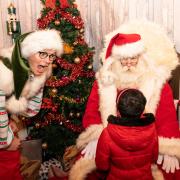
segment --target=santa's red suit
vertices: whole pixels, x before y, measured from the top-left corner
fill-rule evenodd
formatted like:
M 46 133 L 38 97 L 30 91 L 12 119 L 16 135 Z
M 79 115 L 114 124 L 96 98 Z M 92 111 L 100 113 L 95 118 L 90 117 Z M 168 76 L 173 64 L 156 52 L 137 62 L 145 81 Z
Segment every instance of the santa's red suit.
M 166 154 L 174 155 L 176 154 L 179 158 L 180 156 L 179 148 L 180 138 L 180 134 L 178 126 L 178 121 L 176 117 L 176 111 L 174 105 L 173 99 L 172 92 L 169 85 L 166 83 L 163 88 L 161 92 L 161 95 L 158 107 L 157 108 L 156 115 L 155 117 L 156 121 L 155 121 L 160 143 L 160 153 L 162 149 L 162 151 L 163 155 L 166 151 Z M 101 121 L 102 123 L 100 112 L 98 111 L 99 103 L 98 85 L 97 82 L 95 82 L 92 89 L 87 105 L 83 123 L 84 127 L 87 128 L 92 125 L 92 123 L 95 127 L 97 124 L 97 129 L 99 124 L 99 128 L 101 128 Z M 171 176 L 170 180 L 171 179 L 174 180 L 179 179 L 174 177 L 176 176 L 180 177 L 180 171 L 178 170 L 177 172 L 172 174 L 173 173 L 166 174 L 166 176 Z M 169 144 L 171 147 L 170 149 L 168 146 Z
M 104 64 L 96 74 L 97 81 L 95 81 L 89 98 L 83 120 L 83 124 L 86 129 L 79 137 L 77 141 L 77 145 L 81 150 L 86 149 L 87 145 L 91 142 L 98 139 L 104 127 L 107 127 L 107 117 L 111 114 L 116 116 L 116 102 L 117 92 L 122 90 L 125 88 L 136 88 L 142 91 L 146 98 L 147 102 L 145 110 L 146 112 L 155 114 L 156 122 L 156 126 L 159 142 L 159 154 L 163 157 L 159 167 L 162 171 L 166 180 L 180 180 L 180 170 L 178 170 L 178 162 L 180 158 L 180 135 L 178 122 L 171 89 L 167 82 L 170 77 L 172 70 L 177 66 L 178 62 L 177 55 L 171 42 L 164 31 L 156 24 L 149 22 L 137 22 L 137 21 L 122 25 L 120 28 L 106 36 L 105 47 L 101 56 Z M 69 180 L 82 180 L 87 178 L 90 173 L 96 169 L 94 158 L 90 159 L 86 158 L 80 158 L 71 169 L 69 176 Z M 129 70 L 122 68 L 121 59 L 126 59 L 136 57 L 139 59 L 134 69 Z M 175 159 L 176 163 L 172 165 L 175 172 L 169 172 L 171 168 L 169 167 L 164 168 L 168 173 L 161 169 L 164 160 L 165 165 L 166 154 Z M 160 179 L 161 172 L 157 171 L 154 175 L 154 179 Z M 126 34 L 138 33 L 131 36 Z M 166 163 L 166 165 L 171 163 Z

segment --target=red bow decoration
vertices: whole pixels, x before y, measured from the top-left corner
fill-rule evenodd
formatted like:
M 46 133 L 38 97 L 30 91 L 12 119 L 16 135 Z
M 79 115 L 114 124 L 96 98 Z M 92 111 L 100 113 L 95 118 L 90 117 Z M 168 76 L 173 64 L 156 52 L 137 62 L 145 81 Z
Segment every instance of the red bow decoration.
M 56 4 L 56 0 L 46 0 L 45 5 L 48 9 L 48 7 L 54 9 Z
M 68 0 L 60 0 L 60 5 L 62 9 L 67 8 L 70 6 Z
M 54 104 L 52 100 L 47 98 L 43 98 L 43 102 L 41 106 L 42 109 L 47 108 L 48 109 L 52 109 L 53 112 L 57 112 L 58 108 L 58 105 Z
M 56 6 L 56 0 L 46 0 L 45 5 L 48 9 L 49 6 L 49 8 L 54 9 Z M 70 6 L 68 0 L 59 0 L 60 4 L 60 8 L 65 9 L 63 8 L 68 8 Z

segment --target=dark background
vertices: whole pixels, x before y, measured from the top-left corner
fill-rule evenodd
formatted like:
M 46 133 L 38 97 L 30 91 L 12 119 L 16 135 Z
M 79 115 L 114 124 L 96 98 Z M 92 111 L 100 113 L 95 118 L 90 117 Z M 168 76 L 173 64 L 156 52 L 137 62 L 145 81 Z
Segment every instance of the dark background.
M 171 87 L 172 87 L 174 99 L 180 99 L 180 93 L 179 95 L 180 87 L 180 82 L 179 84 L 180 78 L 180 64 L 172 73 L 172 77 L 169 82 Z M 180 54 L 178 54 L 179 59 L 180 61 Z

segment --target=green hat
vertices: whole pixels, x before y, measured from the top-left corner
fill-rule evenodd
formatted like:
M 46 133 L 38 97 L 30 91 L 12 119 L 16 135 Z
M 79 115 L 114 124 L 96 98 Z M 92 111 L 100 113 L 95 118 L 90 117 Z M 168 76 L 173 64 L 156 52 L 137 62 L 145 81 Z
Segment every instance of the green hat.
M 19 99 L 20 96 L 23 88 L 28 78 L 28 75 L 30 70 L 26 59 L 23 58 L 21 54 L 21 49 L 20 45 L 21 43 L 28 34 L 30 34 L 31 33 L 27 33 L 18 37 L 18 38 L 15 43 L 15 45 L 12 54 L 12 67 L 14 82 L 14 91 L 16 99 Z

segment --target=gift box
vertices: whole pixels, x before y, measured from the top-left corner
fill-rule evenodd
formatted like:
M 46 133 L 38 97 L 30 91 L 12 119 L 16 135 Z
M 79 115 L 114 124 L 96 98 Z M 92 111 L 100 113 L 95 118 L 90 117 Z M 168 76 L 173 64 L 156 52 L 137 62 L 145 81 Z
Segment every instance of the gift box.
M 40 160 L 42 163 L 42 144 L 41 139 L 36 139 L 38 140 L 26 140 L 22 141 L 21 146 L 22 147 L 21 151 L 22 155 L 26 157 L 30 160 Z

